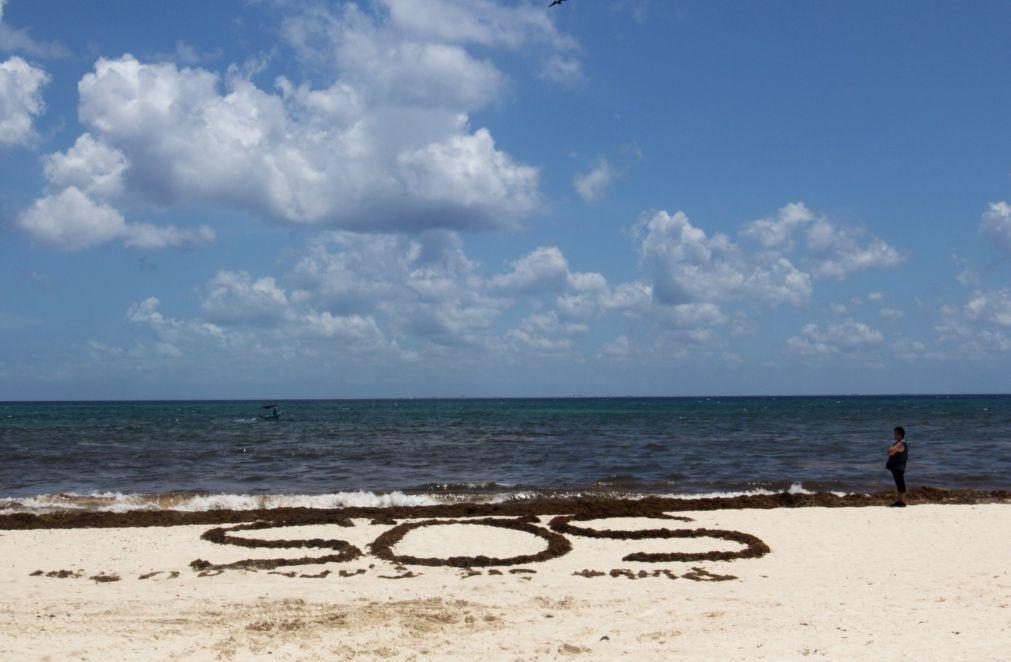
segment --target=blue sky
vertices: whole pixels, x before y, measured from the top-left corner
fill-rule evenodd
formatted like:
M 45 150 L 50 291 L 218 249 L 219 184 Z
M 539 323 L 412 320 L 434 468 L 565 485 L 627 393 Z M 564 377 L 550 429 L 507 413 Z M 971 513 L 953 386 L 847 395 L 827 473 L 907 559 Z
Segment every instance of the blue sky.
M 780 394 L 1008 391 L 1011 371 L 1011 42 L 1005 37 L 1011 5 L 994 3 L 672 2 L 655 0 L 572 0 L 549 10 L 543 3 L 442 0 L 180 2 L 0 0 L 0 280 L 0 399 Z

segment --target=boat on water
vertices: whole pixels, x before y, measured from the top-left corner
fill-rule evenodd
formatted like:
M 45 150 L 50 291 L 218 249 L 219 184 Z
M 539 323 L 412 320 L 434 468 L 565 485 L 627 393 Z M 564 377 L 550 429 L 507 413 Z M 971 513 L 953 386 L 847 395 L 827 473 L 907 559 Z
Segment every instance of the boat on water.
M 267 410 L 265 414 L 258 417 L 261 420 L 265 420 L 269 421 L 278 420 L 282 417 L 278 410 L 277 405 L 273 404 L 261 406 L 261 410 Z

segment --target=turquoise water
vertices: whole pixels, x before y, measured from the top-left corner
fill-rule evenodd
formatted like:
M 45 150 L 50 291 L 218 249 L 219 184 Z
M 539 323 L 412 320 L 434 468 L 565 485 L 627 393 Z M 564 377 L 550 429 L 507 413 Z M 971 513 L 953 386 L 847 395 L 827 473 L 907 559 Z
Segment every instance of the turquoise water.
M 890 488 L 892 482 L 883 465 L 894 425 L 906 426 L 910 446 L 909 485 L 995 489 L 1011 488 L 1011 396 L 985 396 L 383 400 L 277 402 L 283 417 L 277 421 L 259 420 L 261 401 L 0 403 L 0 497 L 17 498 L 60 493 L 164 494 L 168 493 L 319 494 L 359 491 L 416 494 L 526 494 L 547 491 L 603 491 L 683 494 L 794 489 L 867 492 Z

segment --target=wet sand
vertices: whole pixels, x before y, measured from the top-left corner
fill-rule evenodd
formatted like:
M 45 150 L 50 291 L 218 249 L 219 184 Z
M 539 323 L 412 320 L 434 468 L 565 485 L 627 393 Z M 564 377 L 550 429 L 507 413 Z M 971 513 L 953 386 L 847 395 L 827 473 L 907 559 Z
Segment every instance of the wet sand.
M 165 526 L 142 525 L 139 513 L 6 519 L 0 532 L 0 659 L 78 658 L 297 659 L 309 657 L 379 659 L 532 659 L 633 657 L 647 659 L 1006 659 L 1011 642 L 1011 506 L 996 495 L 967 496 L 919 494 L 917 504 L 903 510 L 840 502 L 761 504 L 669 501 L 519 504 L 354 511 L 177 514 L 204 520 Z

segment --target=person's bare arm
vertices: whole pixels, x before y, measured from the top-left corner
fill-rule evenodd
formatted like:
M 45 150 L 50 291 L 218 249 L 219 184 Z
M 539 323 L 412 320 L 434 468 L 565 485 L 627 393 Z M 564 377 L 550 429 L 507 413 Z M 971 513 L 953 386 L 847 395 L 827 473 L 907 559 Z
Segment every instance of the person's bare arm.
M 888 455 L 890 456 L 895 455 L 904 451 L 905 450 L 905 446 L 904 442 L 895 442 L 888 450 Z

